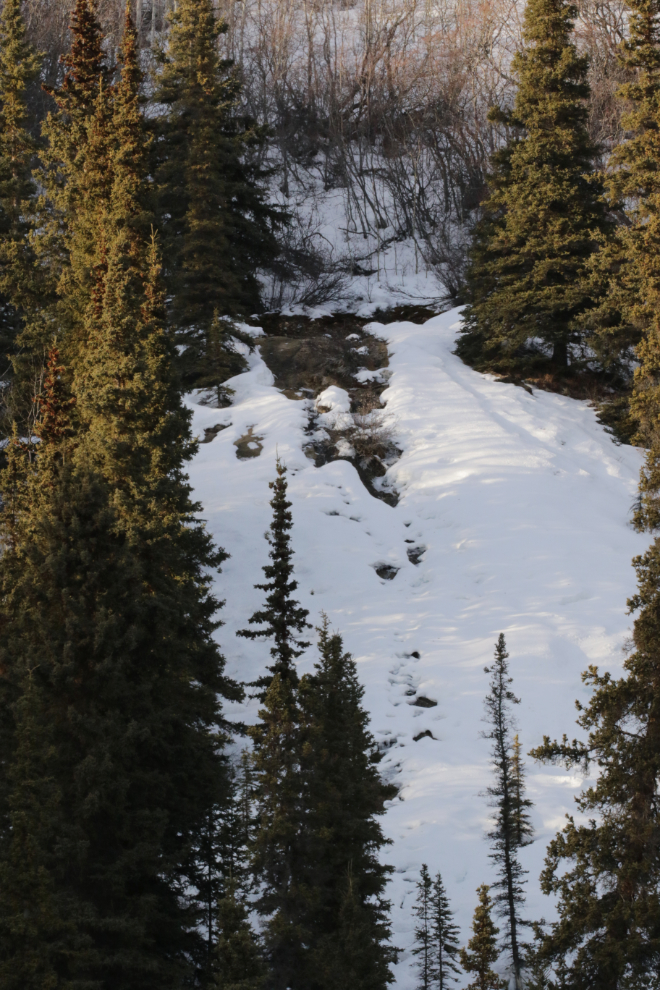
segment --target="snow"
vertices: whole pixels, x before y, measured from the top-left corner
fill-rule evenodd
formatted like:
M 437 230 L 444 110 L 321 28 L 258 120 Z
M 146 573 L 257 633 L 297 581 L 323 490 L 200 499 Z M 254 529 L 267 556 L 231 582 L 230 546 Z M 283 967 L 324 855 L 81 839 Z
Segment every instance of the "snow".
M 488 675 L 484 673 L 500 631 L 506 634 L 524 752 L 541 742 L 543 735 L 576 735 L 574 699 L 588 697 L 579 674 L 593 663 L 619 674 L 631 625 L 625 602 L 636 586 L 630 558 L 644 550 L 648 540 L 628 524 L 641 461 L 640 450 L 615 444 L 600 426 L 590 405 L 554 394 L 528 391 L 474 372 L 452 354 L 460 312 L 455 310 L 424 323 L 372 324 L 370 329 L 389 343 L 390 359 L 385 416 L 403 453 L 384 480 L 401 494 L 396 508 L 369 495 L 351 464 L 340 460 L 317 469 L 303 451 L 312 401 L 290 401 L 274 387 L 271 373 L 256 352 L 250 358 L 250 370 L 229 382 L 236 394 L 230 410 L 210 409 L 190 397 L 196 433 L 219 422 L 232 424 L 199 450 L 190 475 L 212 535 L 231 555 L 216 583 L 226 625 L 218 633 L 232 675 L 248 682 L 264 671 L 270 644 L 235 638 L 264 595 L 253 588 L 269 551 L 263 536 L 270 522 L 269 487 L 278 453 L 289 469 L 298 596 L 316 624 L 323 609 L 356 659 L 375 738 L 387 748 L 380 767 L 401 789 L 382 821 L 392 844 L 383 855 L 396 869 L 390 887 L 395 944 L 404 950 L 396 970 L 396 988 L 413 988 L 415 976 L 411 954 L 413 888 L 422 862 L 443 875 L 465 944 L 479 884 L 494 879 L 485 833 L 488 828 L 489 743 L 480 736 Z M 574 808 L 573 797 L 585 783 L 579 775 L 527 761 L 527 781 L 537 839 L 520 856 L 529 872 L 527 918 L 553 917 L 552 901 L 540 894 L 538 879 L 547 842 Z M 249 429 L 264 447 L 260 456 L 238 460 L 235 444 Z M 345 417 L 346 393 L 330 387 L 317 404 Z M 250 723 L 257 719 L 257 703 L 230 706 L 230 717 Z M 374 569 L 385 563 L 399 569 L 392 581 L 378 577 Z M 426 547 L 417 566 L 409 561 L 407 549 Z M 311 648 L 301 662 L 301 670 L 310 670 L 316 656 Z M 411 704 L 420 694 L 438 703 L 434 708 Z M 428 729 L 434 737 L 412 741 Z
M 324 292 L 316 276 L 281 283 L 266 272 L 261 273 L 262 297 L 274 310 L 287 314 L 304 314 L 316 317 L 347 311 L 368 318 L 382 310 L 402 305 L 435 306 L 448 295 L 441 273 L 427 260 L 428 245 L 407 233 L 409 221 L 382 175 L 387 172 L 387 161 L 376 152 L 372 168 L 360 172 L 370 191 L 364 197 L 350 178 L 346 188 L 325 189 L 325 179 L 318 173 L 319 161 L 314 162 L 304 173 L 304 181 L 291 180 L 290 196 L 283 196 L 279 189 L 282 162 L 276 153 L 273 161 L 274 175 L 268 198 L 292 217 L 291 233 L 297 250 L 304 254 L 316 252 L 328 278 Z M 465 242 L 465 229 L 455 223 L 456 259 L 462 255 L 458 242 Z M 444 192 L 436 189 L 429 193 L 432 202 L 444 201 Z M 361 202 L 359 219 L 355 216 L 356 196 Z M 304 301 L 310 291 L 317 302 Z M 388 226 L 382 228 L 383 216 L 389 217 Z

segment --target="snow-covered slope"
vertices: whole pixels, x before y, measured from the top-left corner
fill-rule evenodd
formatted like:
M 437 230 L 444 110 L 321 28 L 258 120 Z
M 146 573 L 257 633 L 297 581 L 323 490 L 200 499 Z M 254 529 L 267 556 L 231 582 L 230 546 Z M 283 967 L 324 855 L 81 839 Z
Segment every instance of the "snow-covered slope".
M 299 597 L 315 621 L 323 609 L 357 660 L 376 739 L 389 745 L 381 767 L 401 788 L 383 823 L 392 843 L 385 856 L 397 868 L 391 884 L 395 944 L 405 949 L 397 969 L 397 988 L 413 987 L 411 953 L 413 888 L 421 863 L 441 871 L 466 940 L 479 884 L 493 878 L 486 839 L 489 744 L 479 736 L 488 677 L 484 672 L 500 630 L 506 634 L 525 752 L 547 735 L 574 734 L 574 699 L 587 696 L 579 675 L 591 663 L 619 672 L 630 624 L 624 603 L 635 587 L 631 560 L 648 542 L 628 525 L 641 459 L 639 450 L 614 444 L 586 403 L 496 382 L 467 368 L 452 352 L 458 315 L 454 310 L 424 324 L 373 325 L 373 331 L 389 342 L 391 379 L 383 397 L 403 454 L 387 475 L 402 497 L 395 509 L 369 495 L 348 461 L 317 467 L 303 453 L 308 403 L 290 400 L 273 387 L 272 375 L 257 354 L 249 371 L 233 380 L 235 402 L 223 411 L 193 404 L 195 429 L 230 423 L 212 442 L 201 446 L 190 474 L 214 538 L 231 554 L 218 581 L 218 594 L 226 600 L 220 637 L 231 675 L 251 681 L 268 661 L 268 646 L 234 636 L 263 598 L 254 588 L 269 550 L 263 536 L 270 520 L 269 491 L 277 451 L 289 468 Z M 528 762 L 527 771 L 537 841 L 521 854 L 529 873 L 527 917 L 552 916 L 552 904 L 539 892 L 538 877 L 547 841 L 562 822 L 583 782 L 579 776 Z M 237 459 L 235 442 L 250 429 L 263 448 L 260 457 Z M 232 714 L 248 722 L 256 720 L 256 702 L 247 702 Z M 385 562 L 400 568 L 393 581 L 379 578 L 374 567 Z M 427 547 L 419 565 L 409 562 L 406 550 L 412 546 Z M 420 694 L 438 703 L 424 709 L 411 704 Z M 315 659 L 311 649 L 301 666 L 308 670 Z

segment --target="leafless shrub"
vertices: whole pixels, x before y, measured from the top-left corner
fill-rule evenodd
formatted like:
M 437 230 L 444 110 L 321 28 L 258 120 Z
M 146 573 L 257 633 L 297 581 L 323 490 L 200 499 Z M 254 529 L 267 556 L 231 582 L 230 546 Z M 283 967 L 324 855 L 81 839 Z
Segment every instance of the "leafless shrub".
M 305 219 L 294 213 L 291 225 L 282 232 L 280 239 L 280 254 L 275 264 L 265 278 L 266 286 L 265 304 L 267 309 L 275 311 L 295 306 L 311 307 L 340 300 L 348 282 L 344 267 L 334 259 L 331 246 L 325 242 L 319 230 L 319 223 L 312 218 Z
M 353 448 L 357 457 L 362 461 L 368 463 L 375 460 L 385 463 L 396 453 L 395 432 L 391 422 L 386 422 L 383 414 L 376 411 L 366 414 L 357 413 L 353 415 L 353 425 L 342 431 L 343 435 Z
M 592 138 L 601 149 L 604 163 L 610 151 L 624 136 L 621 121 L 623 106 L 615 96 L 619 86 L 630 79 L 630 75 L 621 64 L 618 57 L 621 45 L 627 34 L 628 6 L 623 0 L 578 0 L 579 17 L 576 26 L 576 38 L 579 46 L 589 57 L 591 95 L 589 105 L 589 125 Z
M 349 260 L 368 270 L 391 243 L 407 240 L 415 245 L 415 264 L 437 272 L 450 296 L 460 296 L 471 229 L 479 214 L 492 153 L 507 137 L 506 130 L 487 120 L 491 105 L 510 106 L 516 91 L 509 64 L 520 45 L 524 0 L 216 0 L 218 11 L 229 27 L 220 40 L 224 55 L 234 60 L 243 82 L 242 111 L 270 128 L 271 138 L 256 154 L 278 171 L 278 185 L 297 217 L 293 231 L 283 239 L 282 270 L 270 284 L 270 306 L 297 303 L 312 305 L 340 297 Z M 616 54 L 627 29 L 626 0 L 577 0 L 576 42 L 590 57 L 590 129 L 605 158 L 621 135 L 621 106 L 614 94 L 625 76 Z M 46 76 L 56 74 L 58 57 L 68 43 L 68 24 L 74 0 L 25 0 L 25 11 L 32 39 L 47 55 Z M 330 189 L 342 190 L 348 248 L 342 260 L 334 247 L 324 244 L 307 211 L 294 200 L 302 191 L 307 201 Z M 174 0 L 132 0 L 144 49 L 162 41 Z M 109 48 L 117 44 L 123 18 L 124 0 L 98 0 Z M 364 241 L 363 253 L 354 248 Z
M 509 63 L 520 46 L 524 0 L 358 0 L 324 3 L 315 0 L 219 0 L 219 7 L 230 28 L 222 43 L 243 74 L 245 110 L 275 129 L 268 151 L 281 167 L 284 195 L 313 174 L 326 189 L 343 189 L 348 232 L 369 241 L 368 253 L 375 256 L 393 240 L 413 238 L 424 266 L 436 269 L 452 296 L 460 292 L 470 231 L 484 195 L 490 156 L 508 135 L 486 118 L 491 105 L 510 106 L 516 89 Z M 620 106 L 613 96 L 623 76 L 615 52 L 626 31 L 625 0 L 580 0 L 575 40 L 591 57 L 590 125 L 594 139 L 607 151 L 620 135 Z
M 347 236 L 367 240 L 361 264 L 384 251 L 393 242 L 413 238 L 422 267 L 436 269 L 452 295 L 459 291 L 466 259 L 467 232 L 484 191 L 488 159 L 501 138 L 486 117 L 491 103 L 508 101 L 511 82 L 506 69 L 519 38 L 519 17 L 517 0 L 368 0 L 328 4 L 305 0 L 220 0 L 220 8 L 230 27 L 222 42 L 243 75 L 245 111 L 273 128 L 274 137 L 266 153 L 281 166 L 283 194 L 309 184 L 310 175 L 325 189 L 343 189 Z

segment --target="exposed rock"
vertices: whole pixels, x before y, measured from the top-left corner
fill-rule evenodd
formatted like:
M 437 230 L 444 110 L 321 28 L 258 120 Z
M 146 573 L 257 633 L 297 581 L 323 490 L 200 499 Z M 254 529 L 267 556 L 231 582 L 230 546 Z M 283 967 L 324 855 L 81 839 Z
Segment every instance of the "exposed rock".
M 366 336 L 359 355 L 352 341 L 335 337 L 292 338 L 281 336 L 268 336 L 259 339 L 259 345 L 261 356 L 273 374 L 277 387 L 290 393 L 303 390 L 316 393 L 334 384 L 346 388 L 356 388 L 354 376 L 359 369 L 377 370 L 387 366 L 388 358 L 386 344 L 374 337 Z
M 218 433 L 227 428 L 230 424 L 215 424 L 214 426 L 205 428 L 204 431 L 204 438 L 199 441 L 201 444 L 210 443 L 218 434 Z
M 393 580 L 398 572 L 400 568 L 389 564 L 381 564 L 375 566 L 376 574 L 381 578 L 387 580 Z
M 424 738 L 429 738 L 435 740 L 436 737 L 433 735 L 431 731 L 427 729 L 427 730 L 421 732 L 413 737 L 413 741 L 418 741 Z
M 253 434 L 253 427 L 251 426 L 244 435 L 234 442 L 236 449 L 236 455 L 238 459 L 247 459 L 257 457 L 261 454 L 263 447 L 262 441 L 264 437 Z
M 426 708 L 432 708 L 437 706 L 437 702 L 424 696 L 419 696 L 412 702 L 410 704 L 417 707 Z

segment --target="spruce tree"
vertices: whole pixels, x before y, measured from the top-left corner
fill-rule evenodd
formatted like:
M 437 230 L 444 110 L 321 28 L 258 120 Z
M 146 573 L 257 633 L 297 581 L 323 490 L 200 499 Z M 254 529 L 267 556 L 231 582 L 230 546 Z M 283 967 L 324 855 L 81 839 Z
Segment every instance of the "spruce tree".
M 112 105 L 112 120 L 111 173 L 112 177 L 111 204 L 115 205 L 114 218 L 122 227 L 127 257 L 139 269 L 139 261 L 153 226 L 150 182 L 145 180 L 149 170 L 149 141 L 144 121 L 141 91 L 143 83 L 143 75 L 141 71 L 137 31 L 131 17 L 129 0 L 126 9 L 124 32 L 118 54 Z
M 519 848 L 530 844 L 533 830 L 527 809 L 532 808 L 532 802 L 525 797 L 525 770 L 521 755 L 522 747 L 517 733 L 513 738 L 510 766 L 511 802 L 512 813 L 513 837 L 515 845 Z
M 103 46 L 103 37 L 99 20 L 97 0 L 75 0 L 70 29 L 72 38 L 70 51 L 61 57 L 61 63 L 64 68 L 64 77 L 61 87 L 57 90 L 46 90 L 56 95 L 59 105 L 64 105 L 73 120 L 92 113 L 98 92 L 100 80 L 107 80 L 109 72 Z
M 482 885 L 477 889 L 479 903 L 475 911 L 472 925 L 473 935 L 468 944 L 467 949 L 461 949 L 460 956 L 462 966 L 466 972 L 475 974 L 475 978 L 465 990 L 504 990 L 506 984 L 492 971 L 491 966 L 498 959 L 497 936 L 499 931 L 492 921 L 491 913 L 492 903 L 487 885 Z
M 131 889 L 132 909 L 126 896 L 112 911 L 111 926 L 115 931 L 106 952 L 97 951 L 108 938 L 106 911 L 97 912 L 102 894 L 85 898 L 88 832 L 83 818 L 115 815 L 127 804 L 120 785 L 108 796 L 108 776 L 113 777 L 108 736 L 109 723 L 82 716 L 81 695 L 90 690 L 92 675 L 82 678 L 82 671 L 91 667 L 98 674 L 93 645 L 100 632 L 88 621 L 95 599 L 107 614 L 104 636 L 112 639 L 113 609 L 127 605 L 119 595 L 120 589 L 135 588 L 133 569 L 112 533 L 106 498 L 98 480 L 71 472 L 65 445 L 52 443 L 44 437 L 40 443 L 38 473 L 27 475 L 27 497 L 9 532 L 3 519 L 6 550 L 2 560 L 1 582 L 3 633 L 0 648 L 2 656 L 3 725 L 11 719 L 11 757 L 3 762 L 3 787 L 7 804 L 0 850 L 0 983 L 9 990 L 33 990 L 45 986 L 54 988 L 97 975 L 103 962 L 114 975 L 113 957 L 138 920 L 145 892 Z M 159 838 L 158 823 L 148 818 L 143 822 L 142 851 L 138 868 L 151 858 Z M 85 731 L 96 727 L 108 743 L 73 755 Z M 89 807 L 86 816 L 76 807 L 83 795 Z M 98 686 L 107 692 L 109 676 Z M 117 882 L 113 894 L 121 901 Z
M 33 760 L 45 764 L 40 789 L 54 780 L 61 794 L 48 828 L 28 818 L 23 828 L 37 840 L 57 902 L 48 912 L 50 924 L 34 936 L 40 952 L 50 954 L 52 967 L 62 981 L 112 980 L 115 985 L 136 988 L 179 986 L 182 974 L 204 959 L 198 928 L 201 907 L 193 891 L 199 889 L 206 821 L 214 806 L 224 801 L 217 695 L 237 695 L 222 677 L 221 661 L 212 637 L 216 604 L 208 592 L 205 570 L 219 561 L 196 522 L 184 487 L 171 468 L 169 478 L 126 476 L 122 487 L 93 447 L 95 439 L 117 449 L 103 422 L 97 420 L 74 452 L 73 463 L 58 476 L 47 475 L 47 450 L 39 449 L 37 476 L 30 485 L 29 504 L 14 539 L 16 550 L 2 559 L 3 666 L 13 691 L 23 695 L 30 659 L 38 667 L 40 708 L 32 714 L 41 730 Z M 15 874 L 17 835 L 12 827 L 1 855 L 6 876 L 2 891 L 13 900 L 2 909 L 5 934 L 1 941 L 6 987 L 26 985 L 12 982 L 25 948 L 15 940 L 16 919 L 30 909 Z M 29 726 L 15 715 L 19 752 Z M 18 794 L 9 781 L 9 808 L 13 809 Z M 66 929 L 52 941 L 54 922 Z
M 309 906 L 308 866 L 303 849 L 304 820 L 301 729 L 297 687 L 299 679 L 293 662 L 309 644 L 293 637 L 307 626 L 307 612 L 291 596 L 297 587 L 293 574 L 290 534 L 293 524 L 287 493 L 286 467 L 277 459 L 277 479 L 271 483 L 273 518 L 267 538 L 271 546 L 269 556 L 272 563 L 263 567 L 267 582 L 255 586 L 267 592 L 266 607 L 253 614 L 249 623 L 265 625 L 263 630 L 242 630 L 237 634 L 250 638 L 273 637 L 271 675 L 255 682 L 261 689 L 260 723 L 249 730 L 254 744 L 254 763 L 258 816 L 258 825 L 254 842 L 252 868 L 262 891 L 255 905 L 261 914 L 268 917 L 265 939 L 272 986 L 278 990 L 294 986 L 301 977 L 303 962 L 303 922 Z
M 254 743 L 254 760 L 258 813 L 258 826 L 254 844 L 252 867 L 261 892 L 256 904 L 257 910 L 267 918 L 265 937 L 267 957 L 272 976 L 269 983 L 276 990 L 297 987 L 303 960 L 303 931 L 301 919 L 307 915 L 308 897 L 305 882 L 303 847 L 303 833 L 308 828 L 304 821 L 301 767 L 300 715 L 293 678 L 281 676 L 278 670 L 272 679 L 259 714 L 260 723 L 249 730 Z
M 419 957 L 417 964 L 419 978 L 417 986 L 418 990 L 430 990 L 433 985 L 433 981 L 432 902 L 432 894 L 433 882 L 426 864 L 422 864 L 420 878 L 417 882 L 417 897 L 413 912 L 418 920 L 415 930 L 415 946 L 412 951 L 414 955 Z
M 34 285 L 27 316 L 19 336 L 13 364 L 12 411 L 28 435 L 39 392 L 45 358 L 55 339 L 65 358 L 65 366 L 70 369 L 74 347 L 78 345 L 94 283 L 93 269 L 100 263 L 104 247 L 98 226 L 99 204 L 108 201 L 112 183 L 112 95 L 111 80 L 95 0 L 76 0 L 71 19 L 71 50 L 62 57 L 63 79 L 59 88 L 44 87 L 56 104 L 42 125 L 43 141 L 36 178 L 43 193 L 38 199 L 33 222 L 35 228 L 30 244 L 33 253 Z
M 250 926 L 245 906 L 237 897 L 235 888 L 232 883 L 218 906 L 218 916 L 217 921 L 218 935 L 214 953 L 214 970 L 210 986 L 216 990 L 262 990 L 267 981 L 267 970 L 259 944 Z
M 267 592 L 265 608 L 257 611 L 249 619 L 249 624 L 262 625 L 266 628 L 238 630 L 237 635 L 252 639 L 272 637 L 275 642 L 269 651 L 274 662 L 267 669 L 273 674 L 278 673 L 282 680 L 290 680 L 297 685 L 298 678 L 294 662 L 310 644 L 306 641 L 295 638 L 295 633 L 299 634 L 312 626 L 306 621 L 309 614 L 291 595 L 299 586 L 293 578 L 292 549 L 289 535 L 293 525 L 291 505 L 287 498 L 286 466 L 277 458 L 277 478 L 268 485 L 275 492 L 271 501 L 273 517 L 267 539 L 271 547 L 269 557 L 272 563 L 263 567 L 267 583 L 254 585 L 256 588 Z M 262 688 L 268 685 L 270 679 L 261 679 L 256 684 Z
M 460 970 L 455 961 L 459 953 L 458 942 L 458 928 L 453 921 L 453 917 L 440 872 L 433 881 L 430 875 L 427 866 L 423 863 L 417 887 L 418 893 L 413 912 L 418 919 L 418 923 L 415 929 L 415 946 L 412 954 L 419 957 L 417 965 L 419 975 L 418 990 L 431 990 L 436 987 L 440 990 L 445 990 L 455 983 Z
M 168 290 L 173 299 L 171 317 L 185 351 L 182 357 L 183 381 L 192 386 L 201 374 L 209 381 L 208 359 L 214 348 L 213 336 L 208 334 L 216 316 L 250 315 L 260 308 L 256 269 L 278 253 L 273 231 L 279 214 L 267 205 L 258 184 L 259 176 L 246 159 L 247 146 L 259 139 L 259 131 L 247 120 L 239 118 L 237 105 L 240 86 L 230 63 L 219 58 L 218 39 L 227 26 L 216 20 L 212 0 L 180 0 L 171 16 L 168 44 L 157 85 L 156 102 L 167 110 L 157 123 L 159 139 L 154 146 Z
M 587 133 L 587 59 L 579 54 L 571 37 L 576 8 L 565 0 L 526 0 L 523 29 L 524 47 L 514 58 L 512 69 L 519 85 L 511 112 L 495 111 L 490 116 L 513 130 L 514 135 L 504 150 L 496 154 L 482 223 L 477 230 L 468 277 L 468 305 L 464 314 L 464 329 L 457 352 L 477 367 L 514 368 L 529 363 L 528 342 L 533 338 L 552 348 L 552 362 L 562 367 L 568 364 L 569 345 L 582 340 L 581 319 L 593 304 L 586 270 L 600 234 L 609 229 L 601 183 L 594 171 L 595 149 Z
M 229 771 L 229 798 L 226 808 L 222 809 L 220 836 L 221 840 L 217 866 L 222 872 L 223 890 L 227 890 L 230 880 L 239 895 L 244 896 L 251 886 L 250 869 L 250 858 L 256 832 L 257 820 L 254 808 L 255 781 L 252 754 L 245 750 L 241 755 L 239 762 L 232 765 Z
M 72 276 L 85 281 L 96 259 L 98 229 L 93 226 L 96 211 L 101 201 L 109 198 L 112 179 L 110 118 L 112 93 L 110 68 L 103 47 L 103 37 L 99 21 L 96 0 L 76 0 L 71 23 L 71 49 L 61 58 L 64 74 L 61 87 L 46 89 L 56 103 L 56 110 L 48 114 L 43 126 L 43 133 L 48 145 L 44 148 L 41 180 L 47 191 L 47 211 L 41 222 L 47 225 L 42 235 L 47 241 L 48 259 L 51 267 L 60 269 L 56 276 L 65 280 L 59 292 L 66 295 L 70 304 L 73 293 L 65 281 Z
M 218 408 L 228 404 L 228 393 L 222 384 L 228 379 L 247 370 L 247 362 L 236 346 L 237 340 L 254 350 L 254 339 L 239 329 L 235 322 L 227 318 L 220 318 L 216 312 L 205 333 L 204 360 L 196 372 L 195 386 L 199 389 L 208 389 L 214 392 Z
M 96 200 L 98 237 L 103 246 L 83 324 L 84 347 L 73 350 L 74 363 L 58 376 L 68 408 L 75 411 L 75 431 L 63 428 L 64 406 L 38 429 L 41 439 L 25 470 L 25 497 L 12 499 L 18 509 L 2 521 L 6 550 L 0 562 L 0 638 L 3 714 L 12 720 L 11 753 L 29 751 L 39 791 L 57 788 L 44 826 L 42 801 L 20 806 L 17 783 L 9 764 L 0 861 L 3 877 L 0 906 L 0 969 L 5 987 L 19 986 L 25 946 L 20 917 L 35 917 L 21 885 L 14 808 L 21 808 L 23 834 L 36 837 L 45 892 L 55 891 L 30 951 L 46 958 L 41 967 L 55 986 L 113 986 L 146 990 L 182 986 L 208 965 L 207 947 L 200 927 L 205 907 L 199 893 L 204 867 L 204 842 L 209 815 L 226 801 L 227 782 L 221 750 L 226 735 L 218 699 L 241 694 L 223 675 L 223 662 L 213 638 L 217 603 L 210 592 L 209 572 L 223 560 L 199 522 L 183 467 L 195 449 L 173 371 L 174 346 L 164 326 L 157 246 L 153 242 L 136 249 L 132 220 L 145 175 L 122 182 L 118 165 L 110 172 L 109 195 Z M 23 712 L 29 677 L 37 679 L 28 714 Z
M 48 771 L 48 729 L 36 715 L 41 708 L 40 688 L 31 670 L 27 668 L 25 690 L 15 704 L 13 714 L 21 730 L 11 761 L 5 756 L 4 784 L 9 786 L 8 820 L 5 824 L 0 862 L 0 979 L 7 990 L 53 990 L 60 985 L 52 946 L 66 944 L 72 934 L 69 919 L 63 916 L 56 886 L 45 850 L 57 840 L 58 809 L 61 798 L 59 787 Z M 11 848 L 7 841 L 7 828 L 11 829 Z
M 440 873 L 437 873 L 432 887 L 431 902 L 432 937 L 434 957 L 433 974 L 438 990 L 447 990 L 452 984 L 456 983 L 460 970 L 456 963 L 459 954 L 458 941 L 458 929 L 453 920 L 453 914 L 450 908 L 448 899 Z
M 360 990 L 382 990 L 391 981 L 388 910 L 383 894 L 390 868 L 382 865 L 377 854 L 386 842 L 377 819 L 397 789 L 382 782 L 377 770 L 378 759 L 361 702 L 363 690 L 358 683 L 354 660 L 344 652 L 340 636 L 330 635 L 325 620 L 319 640 L 320 660 L 313 675 L 304 677 L 297 689 L 293 680 L 275 673 L 260 714 L 261 723 L 250 731 L 255 743 L 255 765 L 260 824 L 255 840 L 253 867 L 261 892 L 256 908 L 266 917 L 265 948 L 271 972 L 271 985 L 278 990 L 339 990 L 348 985 Z
M 310 985 L 321 990 L 328 988 L 338 990 L 349 985 L 365 990 L 379 990 L 394 980 L 387 964 L 395 959 L 396 952 L 387 946 L 379 945 L 374 941 L 373 924 L 356 889 L 349 869 L 346 878 L 339 919 L 340 923 L 337 935 L 329 938 L 317 954 L 321 967 Z M 382 928 L 380 937 L 389 937 L 389 928 Z M 303 990 L 304 984 L 299 989 Z
M 228 772 L 226 804 L 215 803 L 208 810 L 208 815 L 202 831 L 199 849 L 199 869 L 197 887 L 199 900 L 203 905 L 203 918 L 201 922 L 206 941 L 207 957 L 205 970 L 207 974 L 212 970 L 218 908 L 219 904 L 226 894 L 225 868 L 231 878 L 236 855 L 233 839 L 229 831 L 233 822 L 233 792 L 231 774 Z
M 204 923 L 211 962 L 216 936 L 217 918 L 220 902 L 226 899 L 231 891 L 231 899 L 240 907 L 251 887 L 250 859 L 256 823 L 253 807 L 254 778 L 250 753 L 244 752 L 238 765 L 228 764 L 225 802 L 210 808 L 200 848 L 200 860 L 202 867 L 198 884 L 199 897 L 204 904 Z
M 4 361 L 2 376 L 6 381 L 8 368 L 8 356 L 13 354 L 24 316 L 34 294 L 33 252 L 29 240 L 36 188 L 32 175 L 37 144 L 27 130 L 26 88 L 39 74 L 41 57 L 28 43 L 19 0 L 4 0 L 0 17 L 0 360 Z
M 532 829 L 527 810 L 532 803 L 524 797 L 524 780 L 517 736 L 512 740 L 513 720 L 510 707 L 520 702 L 511 690 L 512 679 L 509 675 L 508 656 L 504 635 L 500 634 L 495 647 L 494 665 L 484 670 L 492 675 L 489 693 L 485 700 L 486 719 L 490 727 L 484 738 L 492 740 L 491 762 L 495 781 L 487 790 L 496 810 L 494 827 L 489 834 L 492 845 L 491 857 L 498 868 L 498 879 L 494 885 L 496 890 L 495 903 L 506 924 L 504 942 L 510 954 L 516 990 L 521 989 L 524 960 L 519 930 L 522 923 L 518 912 L 524 901 L 523 878 L 526 873 L 519 862 L 518 849 L 531 841 Z
M 531 951 L 526 962 L 526 967 L 525 990 L 553 990 L 549 982 L 548 969 L 548 965 L 539 955 L 536 951 Z
M 660 275 L 659 261 L 660 236 L 660 4 L 655 0 L 626 0 L 629 11 L 628 36 L 620 48 L 620 62 L 632 78 L 617 92 L 625 107 L 622 124 L 629 136 L 614 149 L 609 161 L 608 182 L 610 199 L 625 209 L 626 222 L 617 228 L 616 235 L 596 272 L 600 290 L 606 289 L 605 299 L 594 316 L 596 347 L 624 350 L 627 358 L 633 345 L 637 357 L 630 410 L 637 427 L 637 440 L 647 447 L 646 465 L 642 472 L 640 486 L 641 499 L 635 520 L 639 529 L 655 530 L 660 520 L 660 399 L 658 372 L 660 365 L 660 320 L 658 316 Z
M 531 755 L 545 762 L 581 768 L 583 774 L 596 776 L 596 784 L 584 790 L 576 800 L 582 821 L 569 817 L 564 829 L 550 842 L 541 882 L 544 893 L 557 895 L 559 919 L 539 934 L 539 966 L 545 963 L 560 986 L 576 990 L 598 987 L 607 990 L 655 987 L 660 966 L 660 857 L 658 839 L 660 832 L 657 785 L 660 768 L 660 668 L 658 646 L 660 639 L 660 547 L 657 539 L 648 552 L 634 561 L 638 577 L 638 592 L 629 602 L 630 611 L 640 610 L 633 627 L 634 651 L 625 660 L 623 677 L 616 679 L 592 666 L 583 675 L 583 681 L 594 689 L 589 704 L 576 703 L 579 713 L 578 724 L 588 732 L 587 743 L 545 740 Z
M 302 679 L 299 690 L 303 745 L 301 767 L 304 784 L 305 808 L 303 840 L 306 863 L 301 885 L 308 897 L 301 919 L 309 949 L 305 957 L 306 969 L 296 985 L 324 990 L 339 990 L 348 985 L 360 990 L 383 990 L 392 979 L 389 964 L 394 958 L 390 945 L 389 906 L 383 895 L 391 868 L 380 863 L 379 852 L 387 844 L 378 819 L 385 811 L 385 803 L 396 795 L 397 787 L 384 783 L 377 769 L 380 757 L 368 728 L 368 716 L 362 705 L 364 690 L 359 683 L 355 661 L 344 651 L 341 636 L 330 633 L 326 616 L 319 631 L 319 659 L 313 675 Z

